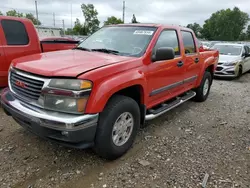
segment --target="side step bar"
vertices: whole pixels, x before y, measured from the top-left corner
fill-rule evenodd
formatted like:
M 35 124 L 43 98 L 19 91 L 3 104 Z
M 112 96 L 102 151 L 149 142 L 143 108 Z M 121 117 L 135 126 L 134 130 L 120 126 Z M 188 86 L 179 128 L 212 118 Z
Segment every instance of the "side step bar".
M 145 119 L 148 120 L 146 121 L 154 119 L 161 115 L 178 106 L 192 98 L 196 96 L 196 93 L 193 91 L 189 91 L 187 92 L 183 95 L 181 97 L 177 97 L 176 100 L 173 101 L 169 103 L 165 102 L 167 103 L 162 103 L 160 108 L 156 109 L 150 109 L 149 112 L 151 114 L 146 114 L 146 115 Z

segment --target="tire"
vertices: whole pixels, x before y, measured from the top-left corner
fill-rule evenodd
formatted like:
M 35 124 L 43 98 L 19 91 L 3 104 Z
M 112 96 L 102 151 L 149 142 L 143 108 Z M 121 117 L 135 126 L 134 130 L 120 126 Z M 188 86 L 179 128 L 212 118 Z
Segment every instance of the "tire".
M 198 102 L 204 102 L 207 98 L 209 94 L 212 83 L 212 76 L 210 72 L 206 71 L 205 72 L 203 76 L 203 78 L 199 87 L 195 89 L 196 95 L 194 98 L 195 101 Z M 204 88 L 204 87 L 208 86 L 206 87 L 208 87 L 205 93 Z
M 239 70 L 237 75 L 236 78 L 240 78 L 242 75 L 242 68 L 243 67 L 239 66 Z
M 131 98 L 125 96 L 119 95 L 114 95 L 107 104 L 104 110 L 100 115 L 96 134 L 95 143 L 94 149 L 97 154 L 103 158 L 110 160 L 113 160 L 118 158 L 124 154 L 129 150 L 133 143 L 137 133 L 140 126 L 140 110 L 138 105 L 136 101 Z M 115 123 L 120 121 L 120 116 L 124 117 L 126 113 L 128 118 L 132 116 L 133 122 L 133 128 L 128 128 L 130 135 L 125 143 L 121 145 L 115 144 L 114 138 L 113 134 L 118 133 L 113 128 L 115 127 Z M 121 136 L 118 140 L 120 141 Z

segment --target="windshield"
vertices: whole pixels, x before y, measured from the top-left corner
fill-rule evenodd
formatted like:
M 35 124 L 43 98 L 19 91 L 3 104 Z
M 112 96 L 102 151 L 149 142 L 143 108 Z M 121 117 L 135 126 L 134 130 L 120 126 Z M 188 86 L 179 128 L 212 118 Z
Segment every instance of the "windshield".
M 221 55 L 230 55 L 235 56 L 240 55 L 242 50 L 242 46 L 230 45 L 216 45 L 212 48 L 218 50 Z
M 78 48 L 90 49 L 91 50 L 95 51 L 106 52 L 111 51 L 116 52 L 117 55 L 131 56 L 135 56 L 137 57 L 143 55 L 153 35 L 157 28 L 155 27 L 149 27 L 127 26 L 112 26 L 110 27 L 104 27 L 99 30 L 87 38 L 86 40 L 79 44 Z

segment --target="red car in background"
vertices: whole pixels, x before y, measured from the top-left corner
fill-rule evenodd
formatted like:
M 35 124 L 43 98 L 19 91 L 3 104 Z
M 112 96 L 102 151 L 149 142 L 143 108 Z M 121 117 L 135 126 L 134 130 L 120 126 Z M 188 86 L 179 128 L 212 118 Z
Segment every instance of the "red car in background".
M 0 16 L 0 87 L 4 87 L 7 86 L 8 69 L 13 59 L 18 58 L 24 56 L 45 52 L 61 50 L 71 49 L 75 47 L 79 42 L 71 39 L 60 37 L 39 39 L 38 34 L 32 22 L 28 19 L 21 18 L 15 17 L 4 16 Z

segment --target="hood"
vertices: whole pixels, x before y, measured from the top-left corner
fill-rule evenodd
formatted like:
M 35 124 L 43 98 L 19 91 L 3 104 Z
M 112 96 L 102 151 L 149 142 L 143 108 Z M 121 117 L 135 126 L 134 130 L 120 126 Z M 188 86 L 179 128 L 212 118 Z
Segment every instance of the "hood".
M 225 55 L 219 55 L 219 61 L 220 63 L 231 62 L 236 61 L 241 59 L 241 57 L 239 56 Z
M 108 54 L 97 52 L 90 52 L 78 50 L 64 50 L 62 51 L 51 52 L 45 53 L 32 55 L 19 58 L 13 61 L 13 67 L 21 70 L 40 75 L 47 76 L 56 76 L 73 77 L 77 77 L 78 75 L 91 70 L 101 67 L 120 62 L 128 60 L 134 57 L 117 56 L 117 55 Z

